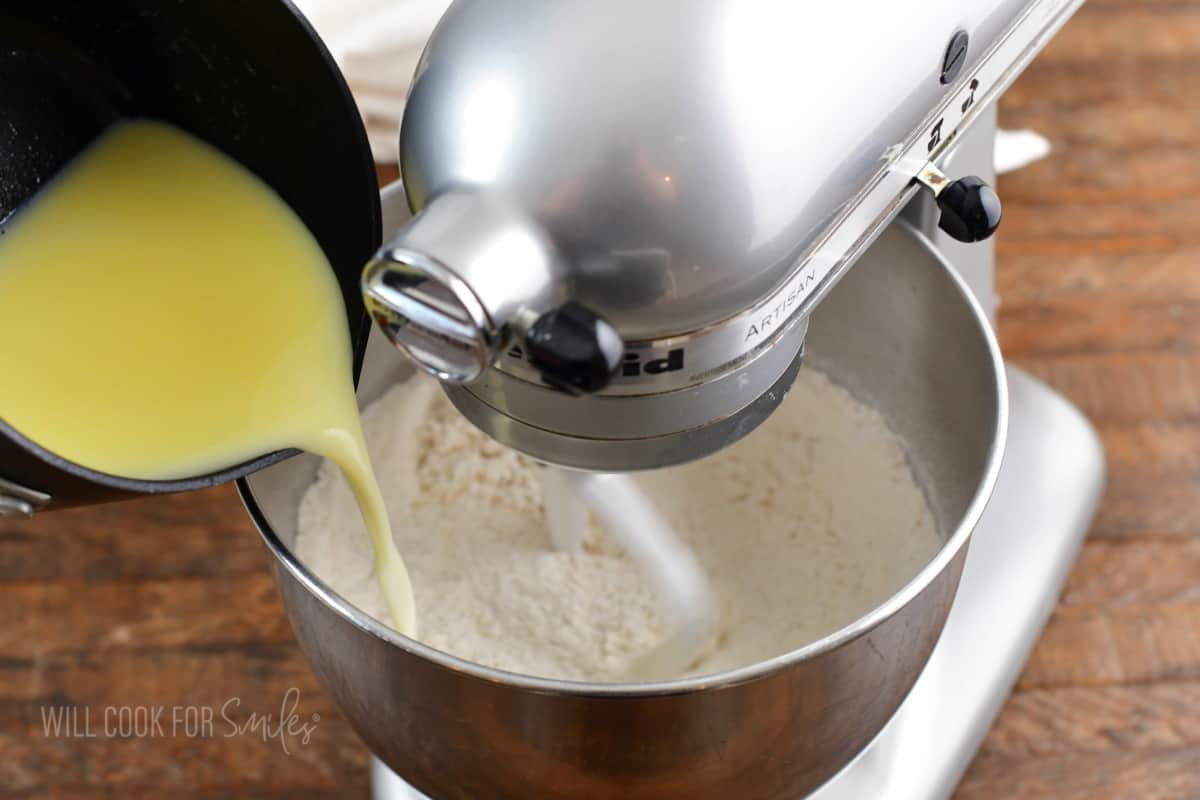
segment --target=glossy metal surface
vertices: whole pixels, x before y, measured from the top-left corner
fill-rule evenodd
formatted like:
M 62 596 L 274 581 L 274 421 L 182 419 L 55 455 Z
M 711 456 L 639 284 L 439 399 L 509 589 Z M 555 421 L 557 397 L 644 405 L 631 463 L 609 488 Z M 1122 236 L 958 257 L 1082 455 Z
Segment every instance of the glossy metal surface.
M 922 193 L 903 211 L 903 217 L 925 235 L 952 265 L 974 294 L 995 328 L 996 312 L 999 303 L 995 283 L 996 240 L 968 245 L 954 240 L 940 230 L 938 226 L 940 210 L 931 193 Z M 995 185 L 997 176 L 995 169 L 997 149 L 998 109 L 993 105 L 983 110 L 978 124 L 965 136 L 960 138 L 944 160 L 948 170 L 956 174 L 974 174 Z
M 701 457 L 729 444 L 720 434 L 751 431 L 766 392 L 786 391 L 808 317 L 917 190 L 916 175 L 934 170 L 1083 0 L 980 0 L 875 6 L 869 15 L 853 4 L 819 6 L 736 0 L 671 0 L 654 4 L 458 0 L 433 36 L 413 87 L 401 140 L 404 175 L 417 220 L 392 240 L 390 251 L 436 262 L 444 296 L 470 286 L 480 307 L 542 313 L 545 295 L 564 295 L 610 319 L 626 342 L 633 368 L 585 403 L 549 391 L 526 359 L 511 350 L 501 321 L 477 329 L 463 388 L 451 392 L 460 410 L 501 442 L 544 460 L 589 469 L 644 469 Z M 456 233 L 437 225 L 445 241 L 526 239 L 546 242 L 566 269 L 549 279 L 540 259 L 444 258 L 417 236 L 424 216 L 445 217 L 440 206 L 470 193 L 512 206 L 516 229 L 507 221 L 489 235 L 488 213 L 464 220 Z M 964 30 L 972 41 L 951 84 L 942 81 L 948 42 Z M 479 356 L 499 355 L 492 370 L 477 370 Z M 455 313 L 446 330 L 471 317 Z M 638 364 L 668 365 L 669 369 L 637 369 Z
M 385 245 L 363 274 L 366 305 L 384 333 L 423 370 L 447 383 L 470 383 L 478 380 L 512 342 L 512 329 L 519 325 L 523 312 L 533 319 L 567 302 L 569 272 L 551 242 L 525 218 L 519 207 L 503 198 L 484 193 L 446 192 L 406 226 L 403 234 Z
M 924 673 L 897 715 L 863 757 L 810 800 L 864 800 L 868 798 L 911 798 L 915 800 L 944 800 L 952 795 L 1017 680 L 1056 603 L 1092 521 L 1105 482 L 1104 454 L 1095 431 L 1078 410 L 1054 391 L 1022 371 L 1009 368 L 1011 422 L 1004 464 L 991 502 L 973 536 L 958 595 L 942 636 Z
M 0 517 L 9 516 L 31 517 L 39 510 L 45 507 L 52 500 L 51 496 L 45 493 L 33 490 L 19 484 L 0 478 Z
M 1010 424 L 1004 463 L 990 504 L 974 533 L 957 597 L 944 631 L 920 679 L 897 714 L 866 752 L 808 800 L 870 800 L 876 798 L 942 800 L 951 797 L 1010 691 L 1052 611 L 1093 518 L 1104 483 L 1104 455 L 1094 430 L 1083 416 L 1061 396 L 1017 368 L 1009 368 Z M 376 759 L 371 768 L 372 800 L 425 800 Z
M 459 411 L 493 438 L 538 460 L 573 468 L 617 472 L 664 467 L 703 457 L 738 441 L 767 419 L 784 399 L 802 365 L 808 319 L 801 319 L 783 328 L 775 338 L 723 372 L 697 375 L 682 383 L 673 382 L 674 372 L 658 374 L 664 387 L 651 393 L 619 378 L 612 387 L 597 395 L 571 396 L 500 369 L 490 369 L 470 386 L 447 385 L 447 392 Z M 438 262 L 427 261 L 413 274 L 419 294 L 410 295 L 406 302 L 441 302 L 445 324 L 454 316 L 481 315 L 492 323 L 482 306 L 472 305 L 473 291 L 447 280 L 448 293 L 421 284 L 419 276 L 431 276 L 439 269 Z M 490 334 L 451 353 L 451 338 L 462 344 L 469 338 L 465 332 L 455 336 L 441 335 L 437 356 L 429 352 L 418 360 L 428 372 L 440 358 L 463 360 L 442 365 L 443 369 L 472 369 L 476 358 L 492 347 Z M 382 192 L 384 230 L 393 231 L 411 225 L 409 205 L 402 185 L 396 182 Z M 404 264 L 422 260 L 414 251 L 378 261 L 366 270 L 367 305 L 385 298 L 369 287 Z M 629 354 L 642 367 L 671 361 L 670 352 L 635 350 Z M 388 299 L 389 309 L 372 309 L 384 333 L 398 321 L 390 315 L 402 304 Z M 389 338 L 403 350 L 426 345 L 410 332 L 397 343 L 395 330 Z M 437 253 L 463 252 L 475 243 L 437 242 Z M 686 339 L 665 343 L 689 352 Z M 422 231 L 419 240 L 433 240 L 438 227 L 427 237 Z
M 1095 512 L 1104 481 L 1104 455 L 1094 431 L 1085 418 L 1060 395 L 1016 368 L 1009 368 L 1010 421 L 1004 461 L 991 501 L 974 533 L 957 597 L 944 631 L 922 675 L 900 710 L 868 750 L 833 780 L 813 794 L 810 800 L 863 800 L 867 798 L 949 799 L 1003 704 L 1058 597 Z M 990 317 L 995 309 L 993 245 L 965 246 L 938 232 L 936 203 L 925 197 L 905 212 L 951 261 Z M 995 108 L 948 157 L 953 168 L 993 179 Z M 425 800 L 376 759 L 372 761 L 372 797 L 376 800 Z
M 826 782 L 870 743 L 904 700 L 933 649 L 952 602 L 971 533 L 981 515 L 998 472 L 1007 418 L 1005 384 L 999 354 L 983 314 L 947 265 L 908 228 L 897 225 L 846 279 L 814 319 L 809 340 L 813 361 L 880 410 L 910 446 L 909 454 L 948 542 L 916 579 L 876 611 L 846 629 L 801 651 L 734 673 L 666 684 L 605 686 L 530 679 L 473 666 L 396 635 L 353 609 L 305 570 L 287 548 L 295 534 L 296 504 L 317 469 L 315 459 L 299 459 L 268 469 L 243 483 L 244 497 L 269 546 L 289 619 L 314 668 L 373 751 L 419 789 L 436 798 L 684 798 L 733 796 L 751 800 L 801 796 Z M 363 398 L 373 397 L 406 369 L 377 350 L 371 354 L 363 387 Z
M 807 321 L 791 327 L 781 340 L 732 372 L 686 390 L 637 397 L 597 395 L 567 397 L 492 369 L 478 385 L 446 388 L 455 407 L 476 426 L 505 445 L 541 461 L 571 468 L 605 472 L 639 471 L 676 465 L 704 457 L 734 444 L 757 429 L 783 403 L 803 363 Z
M 4 495 L 0 494 L 0 517 L 22 517 L 27 519 L 33 516 L 35 509 L 32 504 L 9 495 Z
M 769 0 L 614 0 L 605 3 L 553 0 L 457 0 L 436 29 L 411 91 L 400 147 L 406 187 L 416 210 L 446 189 L 483 188 L 504 192 L 531 214 L 577 267 L 575 299 L 609 318 L 627 339 L 653 339 L 693 331 L 747 310 L 783 282 L 800 253 L 881 168 L 888 149 L 908 140 L 950 90 L 941 84 L 942 57 L 955 31 L 966 29 L 975 43 L 966 59 L 974 65 L 1029 0 L 935 0 L 918 4 L 873 4 L 869 15 L 857 4 L 780 3 Z

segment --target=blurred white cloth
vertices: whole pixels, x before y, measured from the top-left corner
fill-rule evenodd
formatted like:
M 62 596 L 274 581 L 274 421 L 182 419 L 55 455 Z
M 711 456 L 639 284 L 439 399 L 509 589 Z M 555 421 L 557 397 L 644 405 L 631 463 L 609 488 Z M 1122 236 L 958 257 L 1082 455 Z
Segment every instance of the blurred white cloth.
M 1048 157 L 1052 151 L 1052 146 L 1049 140 L 1037 133 L 1029 130 L 1018 130 L 1014 131 L 1000 130 L 997 137 L 995 163 L 996 173 L 1000 175 L 1019 170 Z
M 452 0 L 293 0 L 324 40 L 345 74 L 365 120 L 376 162 L 393 163 L 398 160 L 398 137 L 408 88 L 427 40 Z

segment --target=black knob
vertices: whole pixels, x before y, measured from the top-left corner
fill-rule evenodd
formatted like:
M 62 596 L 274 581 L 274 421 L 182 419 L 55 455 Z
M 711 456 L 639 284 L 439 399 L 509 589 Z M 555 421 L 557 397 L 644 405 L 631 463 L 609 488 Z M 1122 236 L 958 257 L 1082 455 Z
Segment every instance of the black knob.
M 1002 204 L 995 190 L 980 178 L 973 176 L 968 176 L 946 186 L 938 195 L 937 200 L 942 213 L 939 225 L 941 229 L 954 239 L 966 243 L 980 242 L 990 238 L 997 230 L 1002 220 Z
M 579 303 L 571 302 L 540 317 L 529 329 L 526 335 L 525 349 L 530 361 L 548 383 L 571 394 L 592 394 L 607 387 L 623 362 L 624 354 L 624 343 L 615 328 L 604 319 Z

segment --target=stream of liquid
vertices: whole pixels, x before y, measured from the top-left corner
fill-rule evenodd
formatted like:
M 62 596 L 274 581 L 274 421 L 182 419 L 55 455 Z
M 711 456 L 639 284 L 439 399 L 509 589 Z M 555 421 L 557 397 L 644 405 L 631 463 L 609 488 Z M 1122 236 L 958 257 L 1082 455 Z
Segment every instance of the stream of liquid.
M 152 121 L 128 121 L 109 130 L 6 226 L 0 239 L 0 360 L 6 375 L 0 383 L 0 417 L 25 436 L 75 464 L 112 475 L 149 480 L 172 480 L 220 471 L 276 451 L 298 447 L 336 462 L 352 486 L 375 549 L 377 569 L 395 628 L 416 636 L 413 590 L 405 566 L 394 544 L 384 503 L 367 454 L 352 378 L 352 348 L 341 290 L 319 244 L 296 215 L 270 188 L 232 159 L 176 128 Z

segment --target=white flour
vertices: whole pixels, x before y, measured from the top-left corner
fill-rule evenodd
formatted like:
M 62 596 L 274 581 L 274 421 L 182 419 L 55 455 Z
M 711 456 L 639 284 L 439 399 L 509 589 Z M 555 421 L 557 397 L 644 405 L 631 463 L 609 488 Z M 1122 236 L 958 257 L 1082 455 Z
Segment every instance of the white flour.
M 637 480 L 707 568 L 721 605 L 721 644 L 695 673 L 704 674 L 753 664 L 811 643 L 862 616 L 914 578 L 941 545 L 935 524 L 898 441 L 880 416 L 814 370 L 806 369 L 781 410 L 745 441 L 702 462 L 639 476 Z M 632 660 L 666 635 L 652 597 L 633 567 L 593 523 L 584 555 L 553 552 L 544 523 L 540 488 L 531 461 L 486 438 L 456 412 L 433 381 L 421 378 L 396 387 L 367 410 L 363 422 L 398 544 L 414 580 L 421 639 L 431 646 L 475 662 L 515 672 L 571 680 L 618 681 Z M 340 595 L 377 618 L 386 619 L 382 595 L 374 578 L 372 552 L 351 495 L 339 472 L 327 463 L 301 503 L 297 555 Z

